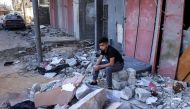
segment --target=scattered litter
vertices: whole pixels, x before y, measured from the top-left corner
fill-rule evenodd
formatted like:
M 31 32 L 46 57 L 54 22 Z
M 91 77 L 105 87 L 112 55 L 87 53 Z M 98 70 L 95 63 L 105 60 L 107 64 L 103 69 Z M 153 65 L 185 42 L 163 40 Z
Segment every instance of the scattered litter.
M 4 66 L 9 66 L 14 64 L 14 62 L 12 61 L 8 61 L 10 62 L 6 62 L 5 61 Z
M 73 84 L 69 83 L 67 84 L 62 85 L 62 92 L 63 90 L 68 91 L 72 91 L 76 88 L 75 87 Z

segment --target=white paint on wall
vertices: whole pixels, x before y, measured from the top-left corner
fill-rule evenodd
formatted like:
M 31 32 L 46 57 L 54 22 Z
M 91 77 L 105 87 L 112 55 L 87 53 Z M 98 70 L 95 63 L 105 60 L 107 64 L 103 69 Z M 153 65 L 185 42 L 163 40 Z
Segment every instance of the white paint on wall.
M 121 44 L 123 43 L 123 25 L 121 24 L 117 24 L 117 39 L 118 43 L 122 43 Z

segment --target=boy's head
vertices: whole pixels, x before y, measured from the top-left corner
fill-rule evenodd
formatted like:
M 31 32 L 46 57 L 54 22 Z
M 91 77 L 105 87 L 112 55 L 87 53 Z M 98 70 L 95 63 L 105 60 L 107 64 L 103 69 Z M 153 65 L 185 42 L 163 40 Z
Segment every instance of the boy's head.
M 101 50 L 105 51 L 107 49 L 108 45 L 108 38 L 106 37 L 102 37 L 99 41 L 99 46 Z

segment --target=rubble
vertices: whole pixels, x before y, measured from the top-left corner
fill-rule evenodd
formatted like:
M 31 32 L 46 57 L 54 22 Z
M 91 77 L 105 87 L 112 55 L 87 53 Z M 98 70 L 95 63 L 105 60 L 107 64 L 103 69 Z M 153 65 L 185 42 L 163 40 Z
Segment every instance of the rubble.
M 103 107 L 106 100 L 106 97 L 104 89 L 98 89 L 94 91 L 89 94 L 75 104 L 70 107 L 69 109 L 102 109 L 102 107 Z
M 82 84 L 76 91 L 76 97 L 79 101 L 81 99 L 91 92 L 90 88 L 85 84 Z
M 131 99 L 132 98 L 134 93 L 132 89 L 128 87 L 125 87 L 122 91 L 123 96 L 120 98 L 127 100 Z
M 134 69 L 130 68 L 128 68 L 127 71 L 129 75 L 128 79 L 129 77 L 128 82 L 128 84 L 131 85 L 135 85 L 136 83 L 136 71 Z
M 146 102 L 146 99 L 151 96 L 151 93 L 148 91 L 142 88 L 136 88 L 135 91 L 135 97 L 138 101 L 139 100 L 143 102 Z
M 156 97 L 150 97 L 146 99 L 146 104 L 150 104 L 154 103 L 159 99 Z

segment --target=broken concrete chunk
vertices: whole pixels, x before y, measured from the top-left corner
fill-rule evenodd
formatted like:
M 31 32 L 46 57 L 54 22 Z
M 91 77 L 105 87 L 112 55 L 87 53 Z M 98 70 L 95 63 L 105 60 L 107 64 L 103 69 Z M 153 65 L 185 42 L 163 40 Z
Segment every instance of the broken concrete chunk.
M 131 88 L 127 87 L 125 87 L 122 91 L 123 96 L 120 97 L 123 99 L 128 100 L 132 98 L 133 94 L 133 92 Z
M 86 84 L 82 84 L 76 91 L 76 98 L 79 100 L 86 96 L 86 95 L 90 93 L 91 90 L 90 89 Z
M 155 102 L 159 99 L 156 97 L 149 97 L 148 99 L 147 97 L 146 104 L 147 104 L 150 105 L 148 104 L 157 103 Z
M 119 109 L 119 107 L 123 104 L 120 102 L 114 102 L 110 104 L 106 109 Z
M 112 74 L 113 79 L 117 81 L 127 81 L 128 79 L 128 72 L 125 70 L 121 70 L 121 71 L 113 73 Z
M 113 89 L 120 90 L 124 88 L 126 85 L 127 87 L 128 82 L 126 81 L 119 82 L 114 80 L 113 81 L 112 79 Z
M 54 72 L 50 73 L 45 73 L 44 77 L 48 78 L 52 78 L 56 76 L 57 73 L 52 73 Z
M 94 91 L 89 94 L 75 104 L 70 107 L 69 109 L 102 109 L 104 104 L 106 100 L 106 95 L 104 89 L 98 89 Z
M 129 77 L 128 76 L 129 80 L 128 78 L 128 84 L 131 85 L 135 85 L 136 83 L 136 71 L 134 70 L 135 69 L 129 68 L 127 70 Z
M 128 102 L 123 102 L 122 105 L 117 109 L 132 109 L 131 106 L 132 105 Z
M 77 60 L 74 58 L 70 58 L 72 59 L 66 59 L 66 64 L 69 64 L 69 66 L 75 66 L 77 64 Z
M 64 105 L 64 106 L 58 104 L 53 108 L 56 109 L 68 109 L 68 105 Z
M 148 91 L 144 89 L 140 88 L 136 88 L 135 91 L 135 98 L 140 101 L 145 102 L 146 102 L 146 99 L 151 96 L 151 92 Z
M 87 67 L 90 63 L 90 61 L 82 61 L 81 65 L 85 67 Z
M 63 59 L 63 58 L 54 57 L 52 60 L 52 62 L 50 64 L 56 65 L 60 63 Z
M 59 104 L 62 105 L 66 105 L 71 101 L 74 96 L 74 91 L 70 92 L 71 91 L 65 91 L 63 90 L 62 92 L 61 88 L 56 88 L 49 91 L 40 93 L 39 93 L 35 95 L 35 101 L 34 99 L 35 105 L 35 107 L 48 106 Z

